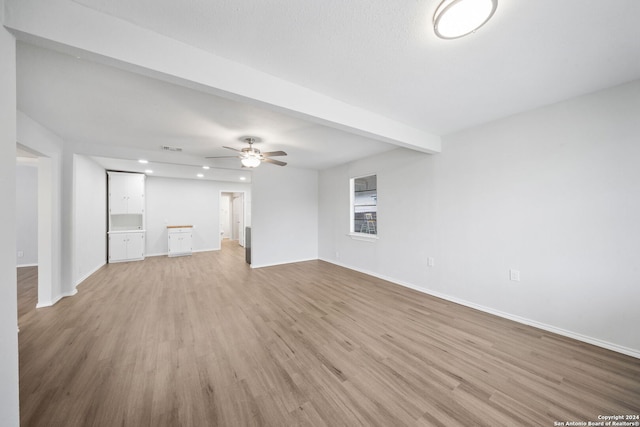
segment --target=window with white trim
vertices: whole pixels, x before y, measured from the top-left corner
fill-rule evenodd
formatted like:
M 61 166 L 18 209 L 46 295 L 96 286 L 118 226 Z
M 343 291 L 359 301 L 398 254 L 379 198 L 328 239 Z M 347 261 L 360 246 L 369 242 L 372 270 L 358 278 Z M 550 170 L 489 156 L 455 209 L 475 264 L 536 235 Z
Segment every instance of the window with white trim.
M 377 175 L 369 175 L 367 176 L 358 177 L 350 179 L 351 195 L 351 206 L 350 231 L 351 233 L 377 236 Z

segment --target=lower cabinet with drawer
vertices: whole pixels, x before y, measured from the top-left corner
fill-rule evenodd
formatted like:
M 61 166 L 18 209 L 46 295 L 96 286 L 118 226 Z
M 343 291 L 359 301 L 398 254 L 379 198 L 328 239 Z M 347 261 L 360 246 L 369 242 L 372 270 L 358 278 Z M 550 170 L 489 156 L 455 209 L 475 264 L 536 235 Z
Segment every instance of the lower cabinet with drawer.
M 168 256 L 170 257 L 192 255 L 193 226 L 167 226 L 168 233 Z

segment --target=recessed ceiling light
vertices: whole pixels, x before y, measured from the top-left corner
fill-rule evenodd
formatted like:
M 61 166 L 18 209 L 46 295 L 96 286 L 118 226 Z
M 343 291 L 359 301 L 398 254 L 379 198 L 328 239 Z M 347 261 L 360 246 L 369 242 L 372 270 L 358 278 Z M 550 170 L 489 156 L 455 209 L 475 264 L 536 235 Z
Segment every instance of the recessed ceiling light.
M 210 168 L 210 167 L 205 165 L 201 167 L 204 169 L 207 170 L 211 169 Z
M 147 174 L 152 174 L 153 172 L 154 171 L 150 169 L 146 169 L 145 172 Z
M 242 175 L 239 179 L 243 181 L 246 180 L 246 177 L 243 176 Z
M 433 19 L 434 30 L 437 36 L 444 39 L 452 39 L 459 38 L 474 32 L 485 24 L 493 15 L 497 7 L 498 0 L 443 0 L 435 11 Z
M 139 159 L 138 162 L 142 164 L 148 164 L 148 160 L 143 159 Z
M 201 178 L 205 176 L 201 173 L 199 173 L 198 172 L 197 177 Z

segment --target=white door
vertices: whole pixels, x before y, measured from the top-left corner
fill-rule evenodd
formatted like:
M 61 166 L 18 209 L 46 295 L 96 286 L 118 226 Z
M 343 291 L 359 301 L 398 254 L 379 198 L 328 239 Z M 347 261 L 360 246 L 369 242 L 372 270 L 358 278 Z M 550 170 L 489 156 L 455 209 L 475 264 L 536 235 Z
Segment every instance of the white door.
M 238 241 L 241 246 L 244 246 L 244 193 L 234 193 L 233 196 L 232 211 L 233 209 L 233 239 Z
M 220 200 L 220 224 L 221 238 L 232 239 L 231 214 L 231 201 L 232 193 L 222 193 Z

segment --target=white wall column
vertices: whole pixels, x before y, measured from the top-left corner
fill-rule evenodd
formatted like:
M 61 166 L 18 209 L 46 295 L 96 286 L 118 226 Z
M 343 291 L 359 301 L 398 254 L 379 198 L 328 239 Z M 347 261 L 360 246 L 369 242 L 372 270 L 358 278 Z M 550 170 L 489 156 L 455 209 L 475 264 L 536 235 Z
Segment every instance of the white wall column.
M 251 256 L 253 268 L 317 259 L 318 255 L 318 171 L 299 169 L 288 166 L 283 168 L 267 164 L 253 170 L 252 187 L 252 205 Z
M 53 267 L 54 249 L 53 244 L 54 240 L 53 209 L 53 199 L 52 162 L 50 158 L 40 157 L 38 161 L 38 307 L 47 306 L 51 305 L 53 300 Z
M 75 224 L 74 205 L 74 159 L 73 152 L 63 145 L 62 160 L 62 189 L 61 194 L 62 198 L 61 239 L 62 250 L 61 269 L 61 292 L 62 296 L 70 296 L 76 293 L 75 281 L 74 274 L 76 261 L 74 243 L 74 228 Z
M 0 27 L 0 100 L 0 194 L 4 203 L 0 211 L 0 220 L 5 230 L 5 236 L 0 241 L 0 409 L 0 425 L 10 427 L 19 425 L 18 350 L 16 269 L 15 265 L 16 185 L 16 91 L 16 45 L 15 38 L 4 27 Z M 0 18 L 4 17 L 4 1 L 0 0 Z

